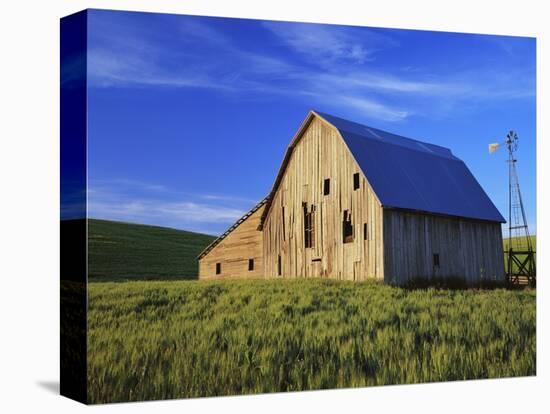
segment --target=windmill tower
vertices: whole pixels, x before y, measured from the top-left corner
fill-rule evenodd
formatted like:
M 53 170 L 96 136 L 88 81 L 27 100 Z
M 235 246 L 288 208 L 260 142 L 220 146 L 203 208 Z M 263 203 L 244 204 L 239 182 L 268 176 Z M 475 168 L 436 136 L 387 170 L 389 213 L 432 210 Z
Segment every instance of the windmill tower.
M 508 236 L 505 254 L 507 258 L 506 269 L 509 284 L 528 284 L 532 286 L 536 286 L 536 270 L 535 253 L 529 231 L 516 168 L 517 159 L 513 156 L 518 148 L 518 136 L 514 131 L 510 131 L 507 135 L 504 143 L 507 147 L 509 156 L 507 161 L 509 172 L 509 205 Z M 502 144 L 499 143 L 489 144 L 489 152 L 493 154 Z

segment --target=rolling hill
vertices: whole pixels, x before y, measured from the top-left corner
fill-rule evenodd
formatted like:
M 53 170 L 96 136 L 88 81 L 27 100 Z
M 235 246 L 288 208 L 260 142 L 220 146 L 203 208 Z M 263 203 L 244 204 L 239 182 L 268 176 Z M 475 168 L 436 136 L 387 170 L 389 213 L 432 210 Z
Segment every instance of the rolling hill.
M 503 245 L 504 251 L 507 251 L 508 250 L 509 240 L 511 239 L 507 238 L 503 238 Z M 533 248 L 536 250 L 536 235 L 531 235 L 530 237 Z M 525 246 L 526 244 L 525 239 L 522 240 L 524 241 L 519 242 L 520 245 Z M 513 240 L 517 240 L 517 238 L 512 238 Z
M 159 280 L 196 279 L 198 272 L 197 255 L 216 238 L 210 235 L 162 227 L 113 221 L 89 219 L 89 275 L 90 281 L 122 280 L 140 280 L 155 279 Z M 507 249 L 508 240 L 504 239 L 504 249 Z M 534 245 L 536 245 L 536 236 L 531 236 Z
M 89 257 L 89 281 L 149 279 L 196 279 L 198 272 L 197 255 L 210 243 L 214 240 L 214 236 L 162 227 L 103 220 L 90 219 L 88 229 Z

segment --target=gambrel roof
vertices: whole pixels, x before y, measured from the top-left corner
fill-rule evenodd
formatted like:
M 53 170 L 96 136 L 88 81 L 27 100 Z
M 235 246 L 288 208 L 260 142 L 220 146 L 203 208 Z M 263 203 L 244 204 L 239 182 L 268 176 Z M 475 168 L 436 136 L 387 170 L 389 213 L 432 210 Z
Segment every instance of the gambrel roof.
M 462 160 L 453 155 L 450 149 L 400 136 L 324 113 L 311 111 L 290 144 L 268 199 L 268 203 L 262 215 L 262 225 L 269 210 L 269 201 L 275 193 L 289 161 L 294 147 L 313 118 L 317 117 L 336 128 L 368 181 L 383 207 L 411 210 L 421 212 L 496 222 L 506 222 L 502 216 Z

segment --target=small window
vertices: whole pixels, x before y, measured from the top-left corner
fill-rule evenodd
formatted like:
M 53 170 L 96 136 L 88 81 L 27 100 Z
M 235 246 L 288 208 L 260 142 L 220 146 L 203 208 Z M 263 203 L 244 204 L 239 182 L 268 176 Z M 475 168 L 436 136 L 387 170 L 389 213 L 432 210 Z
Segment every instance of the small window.
M 307 203 L 303 203 L 303 210 L 304 232 L 304 248 L 310 248 L 314 247 L 314 235 L 315 221 L 314 223 L 315 216 L 314 214 L 315 210 L 315 206 L 312 205 L 310 211 L 308 211 Z
M 278 276 L 281 276 L 282 272 L 281 255 L 278 255 Z
M 222 274 L 221 273 L 221 263 L 216 263 L 216 275 Z
M 437 253 L 435 254 L 433 254 L 433 263 L 435 267 L 439 267 L 440 265 L 439 254 Z
M 254 269 L 254 259 L 249 259 L 248 262 L 248 271 L 253 271 Z
M 328 179 L 324 179 L 323 190 L 323 195 L 325 195 L 325 196 L 330 194 L 330 179 L 326 178 Z
M 367 223 L 364 223 L 363 228 L 363 230 L 364 240 L 368 240 L 368 227 Z
M 353 226 L 351 220 L 351 213 L 349 213 L 347 209 L 344 212 L 342 225 L 343 231 L 343 243 L 348 243 L 353 242 Z
M 360 188 L 360 180 L 359 173 L 354 173 L 353 176 L 353 189 L 356 190 Z
M 285 225 L 285 209 L 283 205 L 282 210 L 282 231 L 283 241 L 285 241 L 286 226 Z

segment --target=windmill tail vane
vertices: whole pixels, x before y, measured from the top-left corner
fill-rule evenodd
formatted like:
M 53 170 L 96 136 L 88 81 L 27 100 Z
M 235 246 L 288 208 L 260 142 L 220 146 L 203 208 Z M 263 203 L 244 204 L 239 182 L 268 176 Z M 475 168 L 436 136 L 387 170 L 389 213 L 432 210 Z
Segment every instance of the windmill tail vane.
M 502 144 L 498 143 L 492 143 L 488 145 L 488 149 L 490 154 L 495 152 L 500 146 Z

